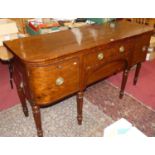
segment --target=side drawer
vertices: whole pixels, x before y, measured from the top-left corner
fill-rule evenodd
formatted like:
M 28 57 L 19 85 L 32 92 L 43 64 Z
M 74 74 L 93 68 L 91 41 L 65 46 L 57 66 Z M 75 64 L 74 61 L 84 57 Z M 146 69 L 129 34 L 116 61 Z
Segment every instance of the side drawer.
M 132 61 L 132 66 L 140 62 L 146 61 L 145 60 L 146 56 L 148 47 L 149 47 L 150 39 L 151 35 L 150 33 L 148 34 L 144 34 L 136 37 L 135 40 L 135 47 L 133 52 Z
M 77 91 L 79 88 L 79 59 L 77 58 L 73 58 L 71 59 L 62 61 L 54 64 L 42 67 L 36 67 L 30 68 L 29 73 L 29 78 L 32 94 L 33 92 L 33 100 L 38 104 L 47 104 L 51 102 L 53 102 L 62 98 Z

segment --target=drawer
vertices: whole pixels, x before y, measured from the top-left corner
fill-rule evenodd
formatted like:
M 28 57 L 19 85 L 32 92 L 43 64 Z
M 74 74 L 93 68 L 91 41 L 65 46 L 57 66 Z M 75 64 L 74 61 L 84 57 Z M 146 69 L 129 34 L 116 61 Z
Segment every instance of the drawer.
M 112 44 L 105 47 L 102 46 L 98 47 L 97 47 L 91 50 L 90 51 L 86 56 L 85 54 L 84 60 L 85 68 L 86 70 L 90 70 L 90 69 L 102 64 L 111 62 L 117 60 L 121 59 L 125 59 L 129 61 L 131 53 L 130 51 L 134 48 L 133 47 L 132 40 L 124 40 L 126 41 L 121 41 L 113 43 L 110 43 Z
M 88 72 L 86 80 L 86 85 L 88 85 L 98 81 L 107 77 L 113 75 L 113 74 L 118 72 L 124 70 L 125 66 L 125 65 L 126 64 L 121 61 L 115 61 L 105 64 L 104 65 L 93 70 L 93 72 Z
M 71 59 L 56 63 L 55 64 L 43 67 L 35 67 L 30 69 L 29 72 L 30 83 L 31 89 L 33 93 L 33 98 L 36 103 L 41 105 L 42 104 L 47 104 L 49 103 L 57 100 L 75 92 L 79 89 L 79 60 L 78 58 L 75 58 Z
M 146 61 L 145 60 L 146 56 L 148 47 L 149 47 L 150 40 L 150 36 L 152 35 L 148 34 L 142 34 L 144 35 L 137 36 L 135 39 L 135 46 L 132 58 L 132 65 L 134 65 L 140 62 Z

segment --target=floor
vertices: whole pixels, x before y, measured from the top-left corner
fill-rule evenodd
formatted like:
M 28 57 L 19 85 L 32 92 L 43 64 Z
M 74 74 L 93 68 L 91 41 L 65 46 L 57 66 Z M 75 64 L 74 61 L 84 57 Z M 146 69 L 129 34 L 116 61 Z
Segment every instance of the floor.
M 144 104 L 154 109 L 155 109 L 155 60 L 151 61 L 148 61 L 142 64 L 142 68 L 141 69 L 138 81 L 135 87 L 133 84 L 133 82 L 135 70 L 133 69 L 130 71 L 126 87 L 125 91 L 137 100 L 138 100 Z M 119 87 L 120 88 L 121 81 L 122 77 L 122 73 L 119 74 L 114 76 L 113 76 L 107 80 L 115 86 Z

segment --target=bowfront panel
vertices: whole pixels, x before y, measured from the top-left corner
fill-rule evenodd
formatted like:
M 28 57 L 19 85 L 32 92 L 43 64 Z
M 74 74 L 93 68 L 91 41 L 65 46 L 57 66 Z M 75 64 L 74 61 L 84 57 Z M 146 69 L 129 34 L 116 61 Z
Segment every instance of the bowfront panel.
M 44 66 L 36 67 L 31 67 L 29 70 L 29 75 L 31 91 L 33 92 L 33 99 L 35 102 L 36 103 L 40 105 L 48 104 L 55 101 L 59 100 L 59 99 L 75 92 L 79 89 L 79 59 L 77 58 L 72 58 L 74 59 L 70 59 L 63 61 L 62 61 L 52 64 L 48 64 Z

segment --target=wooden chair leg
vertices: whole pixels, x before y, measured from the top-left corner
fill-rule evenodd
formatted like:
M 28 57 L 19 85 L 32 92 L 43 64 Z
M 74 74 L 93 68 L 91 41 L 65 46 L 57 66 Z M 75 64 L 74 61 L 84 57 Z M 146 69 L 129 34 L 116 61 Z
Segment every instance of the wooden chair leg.
M 10 61 L 9 62 L 8 66 L 9 70 L 10 80 L 11 89 L 13 89 L 13 67 Z
M 83 102 L 83 92 L 78 92 L 77 95 L 77 120 L 79 125 L 83 124 L 82 123 L 82 120 L 83 116 L 82 116 Z
M 129 70 L 127 68 L 125 71 L 124 69 L 123 75 L 121 87 L 119 98 L 122 99 L 122 97 L 123 97 L 126 84 L 128 78 L 128 74 Z
M 36 105 L 32 105 L 33 114 L 35 123 L 36 125 L 37 133 L 38 137 L 43 137 L 43 133 L 41 120 L 40 107 Z
M 134 78 L 133 85 L 137 85 L 136 84 L 138 80 L 139 75 L 141 67 L 141 63 L 138 63 L 136 67 L 135 75 Z

